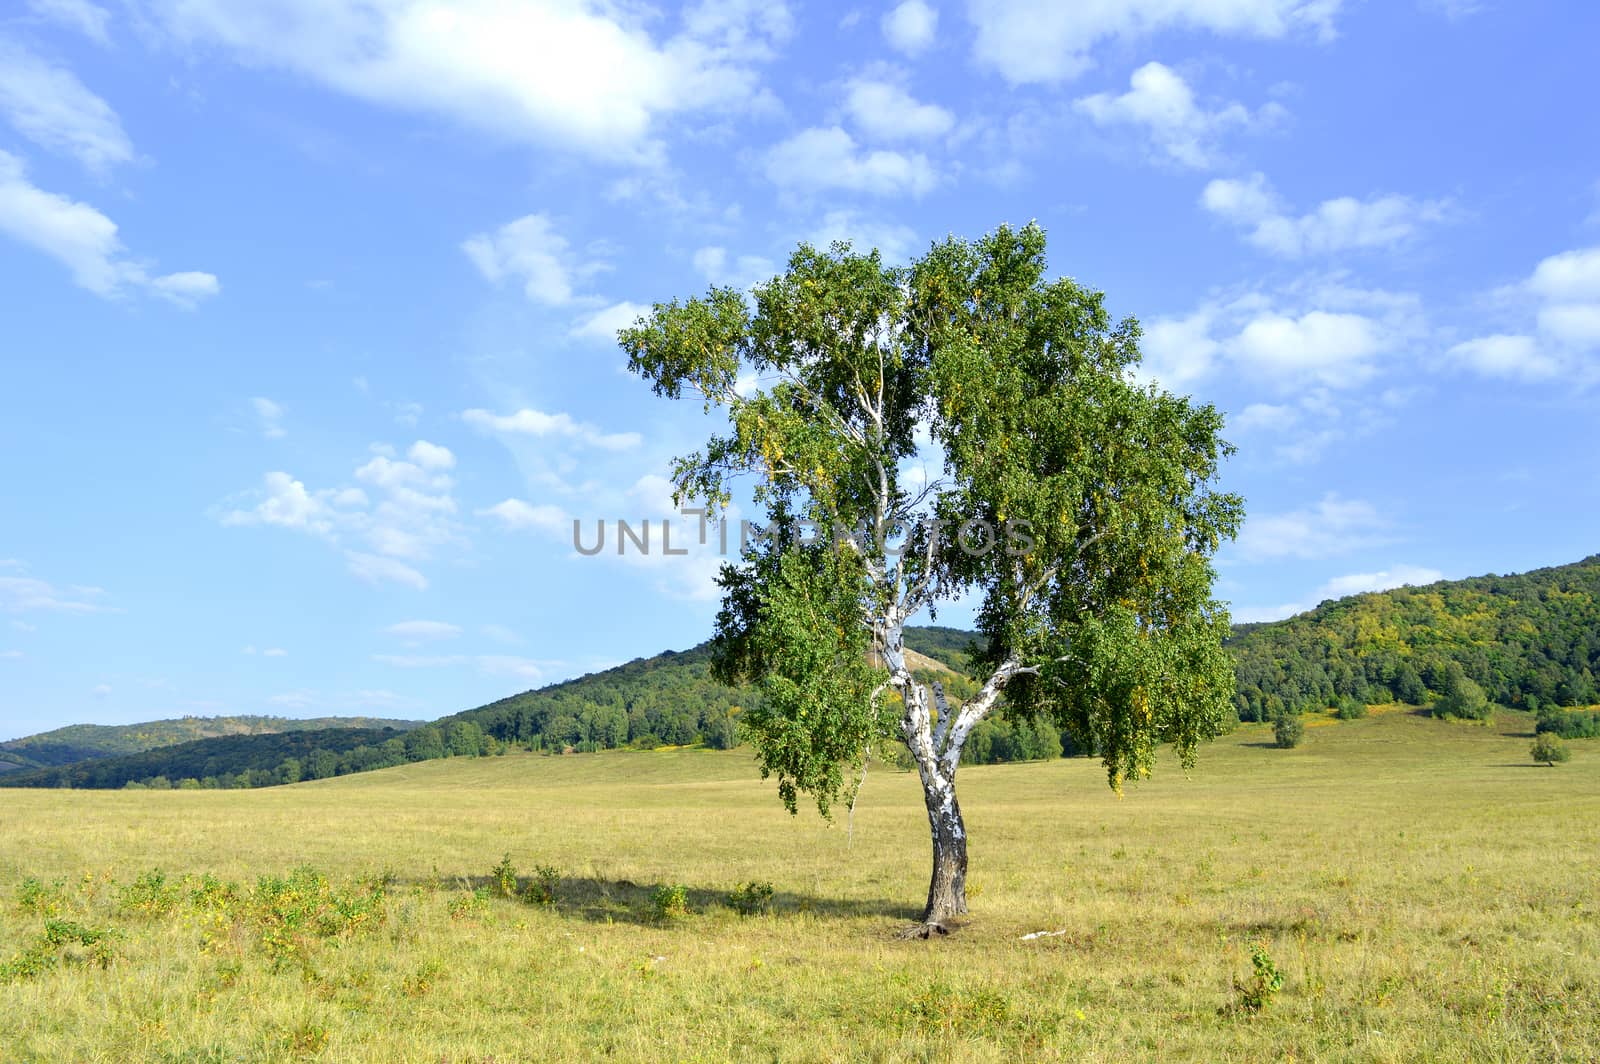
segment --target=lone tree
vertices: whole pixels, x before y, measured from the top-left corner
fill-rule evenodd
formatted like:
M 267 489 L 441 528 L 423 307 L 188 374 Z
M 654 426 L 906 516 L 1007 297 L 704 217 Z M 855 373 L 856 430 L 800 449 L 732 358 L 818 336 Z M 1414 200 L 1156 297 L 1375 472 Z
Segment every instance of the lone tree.
M 1549 732 L 1542 732 L 1537 734 L 1530 750 L 1533 761 L 1553 767 L 1557 763 L 1565 762 L 1570 759 L 1570 750 L 1560 738 Z
M 898 735 L 918 766 L 932 835 L 933 867 L 921 932 L 926 936 L 966 910 L 967 838 L 954 784 L 964 742 L 1004 696 L 1010 713 L 1047 716 L 1103 759 L 1112 788 L 1149 773 L 1158 743 L 1173 742 L 1185 767 L 1232 714 L 1233 670 L 1223 647 L 1229 615 L 1212 596 L 1211 556 L 1241 523 L 1241 499 L 1212 489 L 1226 445 L 1217 410 L 1131 381 L 1141 330 L 1132 318 L 1113 324 L 1101 293 L 1046 275 L 1045 233 L 1032 224 L 970 241 L 948 239 L 905 268 L 837 242 L 825 252 L 800 244 L 783 274 L 754 289 L 753 305 L 733 288 L 711 288 L 704 297 L 661 304 L 618 336 L 633 369 L 668 398 L 695 397 L 727 412 L 728 432 L 672 464 L 676 502 L 701 501 L 725 519 L 736 478 L 747 475 L 767 523 L 719 577 L 725 595 L 713 642 L 715 672 L 726 682 L 755 681 L 764 695 L 741 724 L 791 813 L 802 791 L 828 816 L 831 804 L 853 797 L 853 781 L 874 741 Z M 902 640 L 905 623 L 943 601 L 979 598 L 981 689 L 961 706 L 913 677 Z M 941 455 L 942 470 L 917 467 L 929 451 Z

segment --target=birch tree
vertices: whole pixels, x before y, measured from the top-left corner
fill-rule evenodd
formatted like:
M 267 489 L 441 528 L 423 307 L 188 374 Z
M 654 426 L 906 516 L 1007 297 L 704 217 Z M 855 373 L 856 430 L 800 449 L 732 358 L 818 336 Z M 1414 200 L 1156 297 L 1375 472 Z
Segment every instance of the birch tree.
M 1047 274 L 1044 231 L 1033 224 L 968 241 L 950 238 L 904 268 L 839 243 L 824 251 L 800 244 L 782 274 L 746 293 L 715 287 L 699 298 L 661 303 L 619 336 L 632 368 L 668 399 L 696 399 L 728 420 L 702 450 L 674 459 L 672 477 L 679 504 L 697 500 L 723 516 L 736 490 L 749 490 L 766 530 L 722 570 L 723 601 L 713 642 L 715 670 L 726 682 L 755 682 L 764 696 L 740 724 L 791 813 L 806 794 L 824 814 L 848 796 L 871 745 L 890 736 L 904 742 L 921 778 L 932 842 L 932 874 L 919 934 L 942 932 L 966 911 L 967 838 L 955 785 L 963 746 L 974 727 L 1004 703 L 1007 714 L 1045 714 L 1102 757 L 1111 787 L 1149 774 L 1158 744 L 1172 743 L 1184 767 L 1232 715 L 1233 671 L 1223 648 L 1229 616 L 1212 595 L 1214 554 L 1242 520 L 1242 500 L 1216 489 L 1220 461 L 1230 453 L 1216 409 L 1135 381 L 1140 328 L 1132 318 L 1113 323 L 1101 293 Z M 912 674 L 904 642 L 904 626 L 955 599 L 978 602 L 980 690 L 960 705 Z

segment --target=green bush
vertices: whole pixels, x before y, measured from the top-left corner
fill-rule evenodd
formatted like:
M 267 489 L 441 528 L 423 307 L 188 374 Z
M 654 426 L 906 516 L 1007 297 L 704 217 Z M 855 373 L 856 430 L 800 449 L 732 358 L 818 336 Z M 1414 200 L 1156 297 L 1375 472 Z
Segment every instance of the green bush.
M 1231 1010 L 1252 1014 L 1259 1013 L 1267 1007 L 1282 988 L 1284 977 L 1267 951 L 1264 943 L 1253 943 L 1251 954 L 1252 973 L 1248 981 L 1234 980 L 1234 988 L 1237 996 Z
M 179 891 L 177 885 L 169 883 L 164 872 L 159 869 L 151 869 L 137 876 L 133 883 L 123 888 L 119 898 L 119 908 L 126 913 L 152 918 L 167 915 L 177 903 Z
M 515 897 L 518 892 L 518 872 L 512 861 L 509 852 L 503 856 L 501 861 L 492 868 L 490 874 L 493 885 L 500 897 L 507 898 Z
M 1349 695 L 1340 698 L 1336 711 L 1336 717 L 1341 720 L 1352 720 L 1361 719 L 1367 716 L 1368 708 L 1365 703 Z
M 533 879 L 521 894 L 523 900 L 529 904 L 541 906 L 554 906 L 561 879 L 561 872 L 553 866 L 540 865 L 535 867 Z
M 771 882 L 750 881 L 741 885 L 728 895 L 728 905 L 741 915 L 747 916 L 768 913 L 771 909 L 774 890 Z
M 1570 757 L 1570 750 L 1560 738 L 1549 732 L 1537 733 L 1530 751 L 1533 761 L 1553 766 L 1557 763 L 1566 762 Z
M 679 919 L 687 916 L 689 912 L 686 889 L 683 885 L 670 884 L 658 887 L 652 894 L 652 905 L 655 915 L 659 918 L 665 920 Z
M 1274 721 L 1274 738 L 1276 747 L 1288 749 L 1297 746 L 1303 738 L 1305 727 L 1299 712 L 1293 709 L 1286 709 L 1277 715 Z

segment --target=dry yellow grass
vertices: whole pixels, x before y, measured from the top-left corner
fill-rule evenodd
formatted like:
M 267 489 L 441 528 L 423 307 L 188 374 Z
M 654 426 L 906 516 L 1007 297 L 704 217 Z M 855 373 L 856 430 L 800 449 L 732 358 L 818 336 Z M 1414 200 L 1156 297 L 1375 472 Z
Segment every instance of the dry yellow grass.
M 16 904 L 24 877 L 39 877 L 65 920 L 119 931 L 111 967 L 99 969 L 82 946 L 62 946 L 56 967 L 0 986 L 0 1058 L 9 1061 L 217 1061 L 313 1058 L 341 1061 L 1043 1059 L 1344 1060 L 1600 1058 L 1600 744 L 1576 743 L 1573 762 L 1553 770 L 1531 764 L 1527 718 L 1508 714 L 1494 728 L 1456 726 L 1395 712 L 1315 729 L 1297 750 L 1271 750 L 1269 728 L 1250 725 L 1205 749 L 1190 779 L 1169 762 L 1118 800 L 1093 761 L 963 768 L 960 786 L 972 839 L 971 924 L 944 942 L 898 941 L 925 891 L 927 837 L 916 781 L 886 769 L 870 775 L 847 847 L 845 827 L 784 813 L 744 752 L 681 751 L 433 762 L 356 777 L 255 792 L 0 792 L 0 965 L 36 940 L 46 916 Z M 119 891 L 150 867 L 175 878 L 209 872 L 240 887 L 303 864 L 323 870 L 337 886 L 386 869 L 397 877 L 372 928 L 316 938 L 274 963 L 243 899 L 210 916 L 186 900 L 161 917 L 125 912 Z M 461 901 L 506 851 L 528 876 L 541 863 L 564 873 L 553 909 L 510 900 Z M 1286 976 L 1282 992 L 1256 1016 L 1232 1010 L 1258 944 Z M 739 917 L 722 900 L 745 880 L 771 881 L 777 893 L 772 915 Z M 684 884 L 693 913 L 673 922 L 653 916 L 650 893 L 661 884 Z M 1067 933 L 1023 942 L 1039 929 Z

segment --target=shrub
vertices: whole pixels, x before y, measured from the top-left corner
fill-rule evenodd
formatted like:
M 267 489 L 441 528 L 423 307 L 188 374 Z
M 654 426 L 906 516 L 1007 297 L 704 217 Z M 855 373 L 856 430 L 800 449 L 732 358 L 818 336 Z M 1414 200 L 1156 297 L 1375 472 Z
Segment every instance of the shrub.
M 165 873 L 159 869 L 152 869 L 138 875 L 133 883 L 123 888 L 119 898 L 119 907 L 123 912 L 152 918 L 168 914 L 178 901 L 178 886 L 168 883 Z
M 1533 761 L 1553 766 L 1557 763 L 1569 760 L 1571 751 L 1562 740 L 1550 732 L 1537 733 L 1530 751 Z
M 661 919 L 668 920 L 686 917 L 689 913 L 686 888 L 681 885 L 671 884 L 658 887 L 652 894 L 652 906 L 656 916 Z
M 1264 943 L 1253 943 L 1251 954 L 1252 974 L 1247 982 L 1234 978 L 1234 989 L 1237 996 L 1231 1010 L 1253 1014 L 1261 1012 L 1268 1006 L 1282 988 L 1284 977 L 1266 950 Z
M 1600 737 L 1600 712 L 1590 711 L 1566 711 L 1558 707 L 1548 705 L 1541 708 L 1538 713 L 1536 729 L 1537 733 L 1550 733 L 1565 739 Z
M 1493 708 L 1480 685 L 1467 676 L 1458 664 L 1451 662 L 1447 669 L 1444 695 L 1434 705 L 1431 712 L 1435 717 L 1480 721 L 1492 720 Z
M 518 872 L 508 852 L 498 864 L 494 866 L 490 873 L 493 884 L 499 895 L 504 898 L 511 898 L 516 896 L 518 889 Z
M 728 895 L 728 905 L 741 915 L 746 916 L 768 913 L 771 909 L 774 890 L 770 882 L 750 881 L 741 885 Z
M 1298 745 L 1304 736 L 1304 723 L 1299 713 L 1292 709 L 1287 709 L 1277 715 L 1274 721 L 1274 733 L 1275 745 L 1281 748 L 1292 748 Z
M 1368 708 L 1365 703 L 1349 695 L 1340 698 L 1336 711 L 1336 717 L 1341 720 L 1352 720 L 1361 719 L 1367 716 Z
M 449 915 L 454 919 L 478 919 L 487 914 L 489 893 L 485 888 L 479 888 L 470 892 L 463 893 L 451 901 L 448 906 Z
M 561 878 L 559 870 L 552 866 L 540 865 L 535 868 L 534 877 L 522 894 L 523 900 L 529 904 L 544 906 L 554 905 Z
M 62 884 L 58 882 L 48 885 L 35 877 L 27 877 L 19 885 L 17 891 L 17 906 L 22 912 L 49 917 L 59 915 L 63 908 Z

